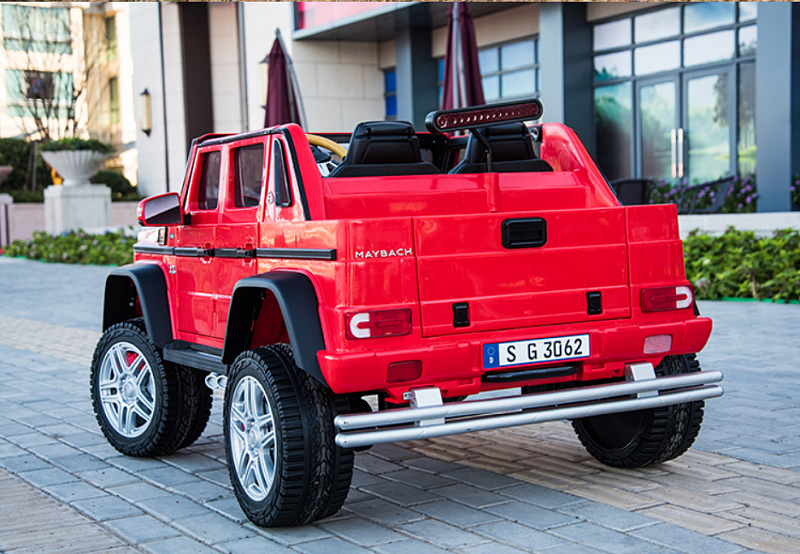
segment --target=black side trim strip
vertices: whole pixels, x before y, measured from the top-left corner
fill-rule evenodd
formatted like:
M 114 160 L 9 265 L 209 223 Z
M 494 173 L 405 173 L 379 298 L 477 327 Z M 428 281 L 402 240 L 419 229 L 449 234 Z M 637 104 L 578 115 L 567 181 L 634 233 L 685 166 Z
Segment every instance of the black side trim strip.
M 539 379 L 545 379 L 569 376 L 578 373 L 578 365 L 567 365 L 565 366 L 542 368 L 532 368 L 515 371 L 487 373 L 483 375 L 482 380 L 491 383 L 503 383 L 525 381 Z
M 214 256 L 220 258 L 256 258 L 256 250 L 254 249 L 247 250 L 243 249 L 231 248 L 218 248 L 214 250 Z
M 165 360 L 196 369 L 206 371 L 227 374 L 228 366 L 222 363 L 222 351 L 218 349 L 214 349 L 206 347 L 202 347 L 183 341 L 174 341 L 164 346 L 163 351 L 163 356 Z
M 189 257 L 213 257 L 215 253 L 214 249 L 207 249 L 199 247 L 175 247 L 174 252 L 176 256 Z
M 256 258 L 286 259 L 298 259 L 317 260 L 336 261 L 337 257 L 337 253 L 336 249 L 311 249 L 289 248 L 260 248 L 256 250 Z
M 137 245 L 134 245 L 133 249 L 134 253 L 146 254 L 165 255 L 175 255 L 175 250 L 173 247 L 161 246 Z

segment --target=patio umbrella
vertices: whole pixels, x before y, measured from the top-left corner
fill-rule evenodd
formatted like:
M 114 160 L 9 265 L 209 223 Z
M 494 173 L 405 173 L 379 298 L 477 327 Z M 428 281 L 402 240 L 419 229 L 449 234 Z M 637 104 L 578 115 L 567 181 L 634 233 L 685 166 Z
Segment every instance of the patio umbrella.
M 471 12 L 466 2 L 454 2 L 448 12 L 449 21 L 448 26 L 448 36 L 445 60 L 443 88 L 442 109 L 452 109 L 484 104 L 485 103 L 479 66 L 476 37 Z
M 271 50 L 267 57 L 268 69 L 268 83 L 265 110 L 265 127 L 293 122 L 305 126 L 305 115 L 293 66 L 290 58 L 286 53 L 285 47 L 279 30 L 276 30 L 276 37 Z

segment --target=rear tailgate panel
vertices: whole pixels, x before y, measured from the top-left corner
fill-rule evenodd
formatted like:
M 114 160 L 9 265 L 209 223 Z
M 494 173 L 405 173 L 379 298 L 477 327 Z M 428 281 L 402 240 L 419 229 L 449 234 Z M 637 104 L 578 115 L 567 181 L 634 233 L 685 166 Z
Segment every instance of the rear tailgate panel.
M 467 332 L 484 331 L 630 317 L 625 208 L 611 208 L 491 214 L 467 216 L 420 217 L 414 219 L 414 236 L 417 261 L 423 336 L 440 336 Z M 507 249 L 502 246 L 501 225 L 507 219 L 543 218 L 547 227 L 547 242 L 539 248 Z M 470 326 L 453 327 L 453 303 L 469 302 Z M 597 315 L 588 315 L 586 293 L 599 290 L 602 294 L 603 312 Z

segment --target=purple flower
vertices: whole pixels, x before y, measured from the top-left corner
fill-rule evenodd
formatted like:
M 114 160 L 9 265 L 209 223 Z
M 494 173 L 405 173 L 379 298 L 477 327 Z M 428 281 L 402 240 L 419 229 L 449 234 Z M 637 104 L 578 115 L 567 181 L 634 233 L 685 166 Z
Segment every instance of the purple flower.
M 752 202 L 752 198 L 751 196 L 747 196 L 746 201 L 747 204 L 750 204 Z

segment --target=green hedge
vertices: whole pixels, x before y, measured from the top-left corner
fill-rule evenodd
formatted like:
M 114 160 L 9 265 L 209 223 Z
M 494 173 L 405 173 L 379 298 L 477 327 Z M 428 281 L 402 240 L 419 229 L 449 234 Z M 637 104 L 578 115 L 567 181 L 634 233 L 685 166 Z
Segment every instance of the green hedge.
M 52 183 L 50 169 L 44 162 L 40 154 L 37 158 L 37 190 L 40 194 L 25 192 L 25 182 L 30 153 L 31 144 L 24 140 L 13 138 L 0 138 L 0 165 L 8 165 L 15 168 L 0 185 L 0 193 L 6 193 L 11 194 L 16 202 L 42 202 L 41 191 Z
M 800 232 L 789 229 L 776 231 L 772 238 L 757 238 L 753 232 L 730 229 L 723 235 L 715 238 L 693 231 L 684 242 L 684 251 L 687 277 L 694 286 L 697 298 L 715 300 L 727 297 L 765 299 L 784 301 L 800 299 Z
M 12 257 L 21 257 L 49 262 L 81 264 L 108 265 L 124 265 L 133 262 L 133 246 L 136 241 L 136 237 L 129 237 L 121 232 L 111 232 L 101 235 L 91 235 L 79 230 L 56 236 L 51 236 L 44 232 L 34 232 L 32 239 L 28 241 L 17 240 L 7 247 L 5 254 Z

